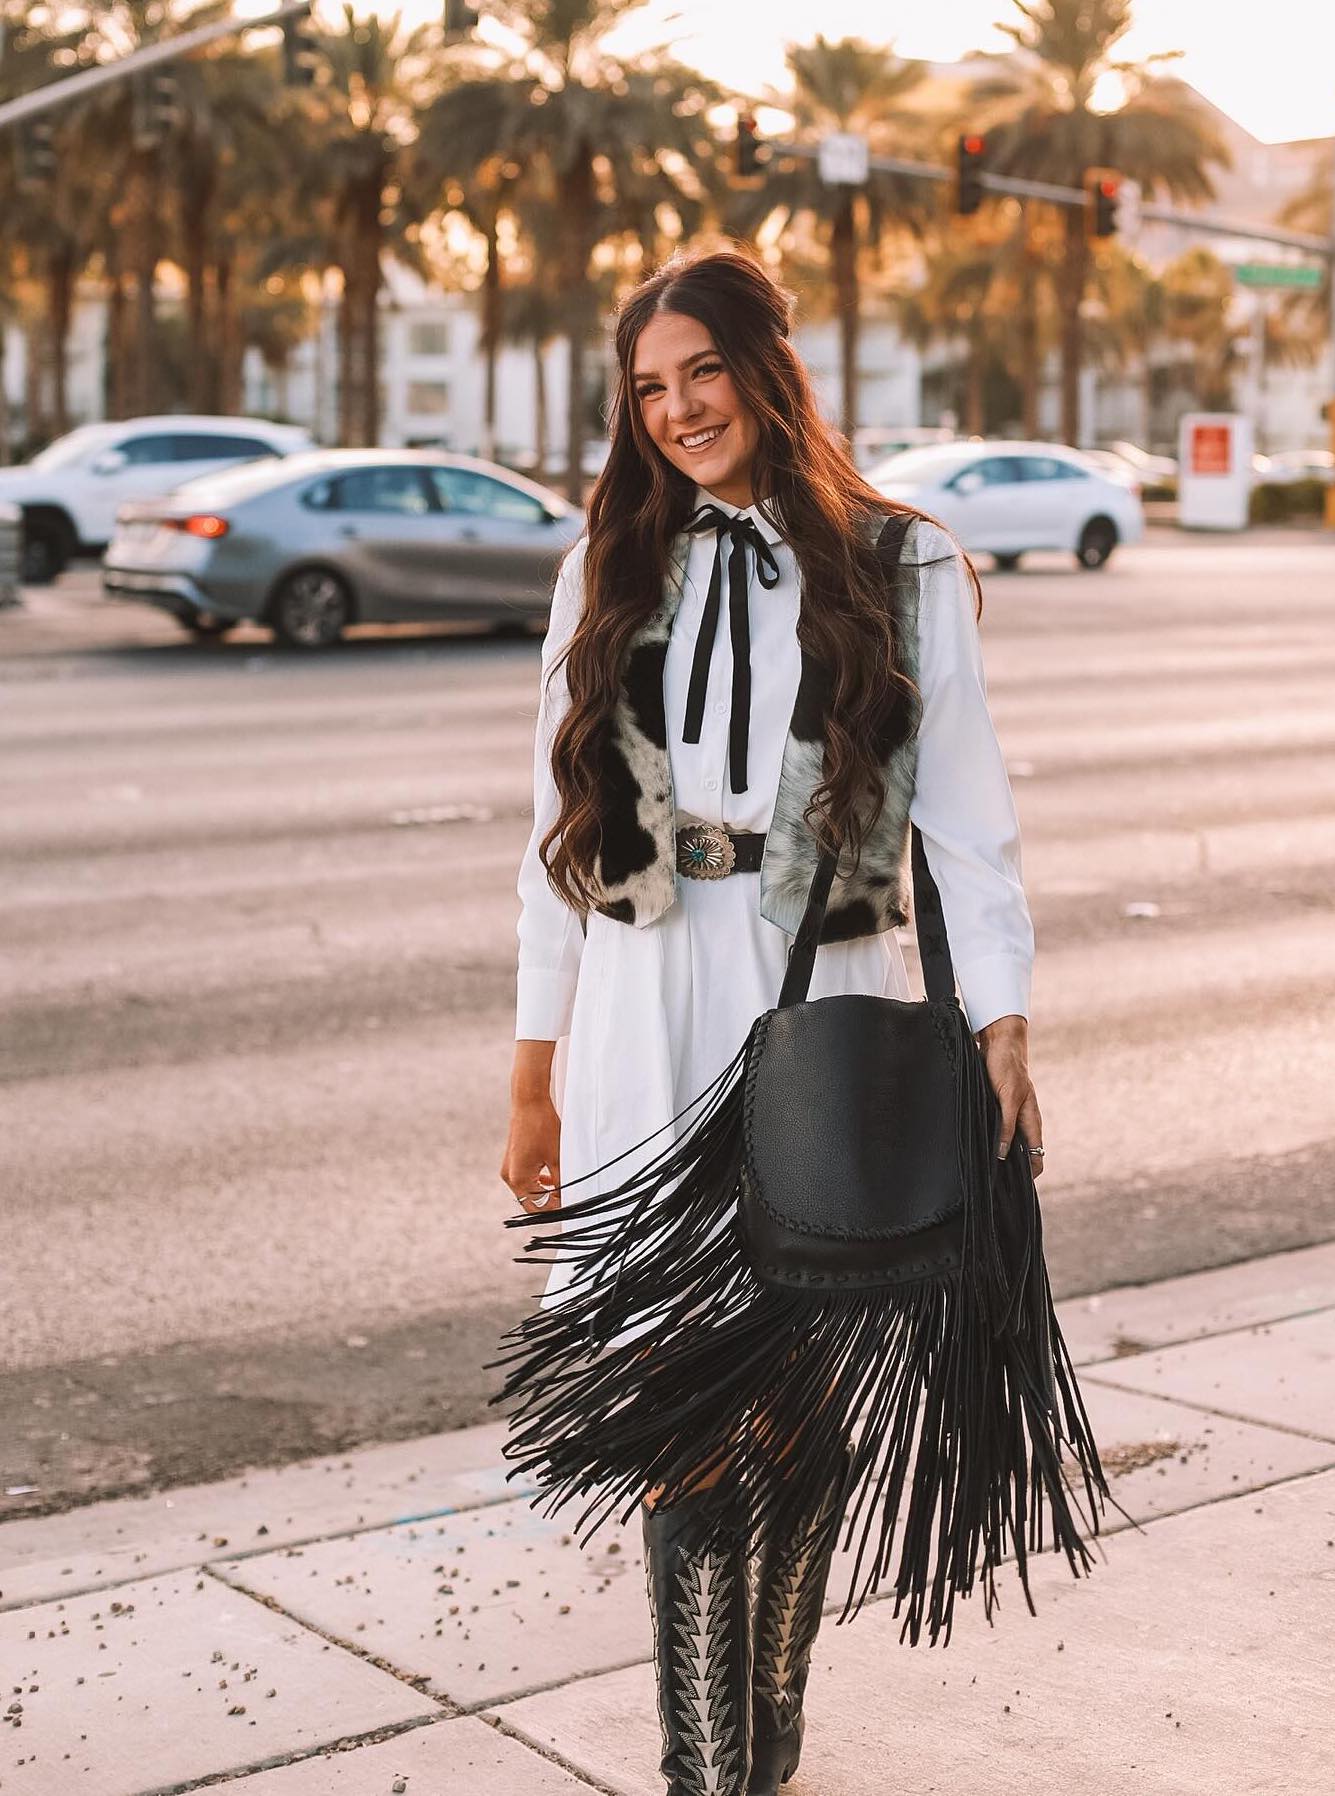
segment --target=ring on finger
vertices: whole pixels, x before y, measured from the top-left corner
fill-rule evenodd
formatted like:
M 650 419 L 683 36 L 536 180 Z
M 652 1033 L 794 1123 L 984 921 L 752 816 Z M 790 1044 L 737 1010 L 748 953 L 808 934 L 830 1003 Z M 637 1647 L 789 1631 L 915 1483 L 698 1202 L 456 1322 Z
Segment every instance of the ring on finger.
M 1042 1159 L 1045 1155 L 1045 1149 L 1041 1146 L 1031 1146 L 1026 1149 L 1030 1157 Z

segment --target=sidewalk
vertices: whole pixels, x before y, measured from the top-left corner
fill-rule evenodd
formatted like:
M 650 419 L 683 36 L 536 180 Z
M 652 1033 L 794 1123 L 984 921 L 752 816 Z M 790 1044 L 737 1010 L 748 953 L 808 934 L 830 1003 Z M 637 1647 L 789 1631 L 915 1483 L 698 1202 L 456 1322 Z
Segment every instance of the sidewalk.
M 658 1731 L 637 1526 L 581 1549 L 568 1543 L 569 1521 L 541 1519 L 503 1478 L 499 1424 L 0 1527 L 0 1790 L 18 1796 L 159 1796 L 207 1785 L 249 1796 L 456 1796 L 657 1796 Z M 1315 1796 L 1335 1788 L 1335 1243 L 1062 1305 L 1062 1319 L 1117 1497 L 1145 1528 L 1132 1531 L 1114 1512 L 1093 1577 L 1078 1582 L 1051 1557 L 1038 1569 L 1034 1620 L 1012 1575 L 1001 1581 L 1003 1611 L 990 1631 L 976 1600 L 961 1606 L 949 1649 L 903 1648 L 887 1601 L 819 1637 L 809 1692 L 807 1750 L 791 1796 L 1114 1796 Z

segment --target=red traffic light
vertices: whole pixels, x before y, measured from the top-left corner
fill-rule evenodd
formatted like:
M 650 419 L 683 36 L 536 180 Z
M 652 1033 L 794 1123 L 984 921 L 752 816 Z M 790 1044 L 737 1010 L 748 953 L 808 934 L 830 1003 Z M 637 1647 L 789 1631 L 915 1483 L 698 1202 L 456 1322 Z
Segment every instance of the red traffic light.
M 1118 210 L 1122 181 L 1117 171 L 1108 169 L 1087 170 L 1085 177 L 1086 211 L 1086 234 L 1092 241 L 1113 237 L 1117 232 Z
M 762 163 L 764 159 L 756 117 L 750 114 L 739 114 L 737 120 L 736 153 L 736 174 L 739 179 L 754 179 L 762 173 Z
M 977 133 L 965 133 L 958 136 L 954 211 L 958 216 L 971 216 L 978 211 L 984 200 L 983 176 L 986 164 L 986 137 Z

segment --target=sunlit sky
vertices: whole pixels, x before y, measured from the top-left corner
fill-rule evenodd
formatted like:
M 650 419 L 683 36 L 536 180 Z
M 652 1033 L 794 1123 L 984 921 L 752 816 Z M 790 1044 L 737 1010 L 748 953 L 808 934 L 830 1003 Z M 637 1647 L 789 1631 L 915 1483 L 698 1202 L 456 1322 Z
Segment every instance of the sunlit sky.
M 1279 141 L 1335 134 L 1335 6 L 1328 0 L 1267 0 L 1262 8 L 1234 0 L 1140 0 L 1133 28 L 1118 53 L 1132 59 L 1170 50 L 1185 52 L 1173 70 L 1262 141 Z M 754 94 L 782 81 L 784 44 L 812 38 L 818 28 L 828 36 L 854 35 L 893 44 L 901 55 L 946 62 L 974 49 L 1005 49 L 1007 42 L 993 25 L 1012 11 L 1007 0 L 798 0 L 648 0 L 641 15 L 621 29 L 628 46 L 673 41 L 680 55 L 717 79 Z M 412 22 L 440 17 L 440 0 L 353 0 L 359 11 L 398 12 Z

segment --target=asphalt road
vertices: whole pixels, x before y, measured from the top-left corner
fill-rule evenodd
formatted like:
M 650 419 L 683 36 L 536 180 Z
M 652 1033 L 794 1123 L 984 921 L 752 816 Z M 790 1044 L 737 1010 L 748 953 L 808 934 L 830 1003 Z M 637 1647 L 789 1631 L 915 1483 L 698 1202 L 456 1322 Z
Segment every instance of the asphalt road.
M 0 1193 L 0 1510 L 25 1511 L 483 1419 L 496 1377 L 482 1366 L 536 1287 L 501 1219 L 515 1208 L 499 1178 L 513 1037 L 514 873 L 525 838 L 539 644 L 461 631 L 367 636 L 314 661 L 276 654 L 262 635 L 198 646 L 151 613 L 102 604 L 88 569 L 0 614 Z M 1097 1290 L 1335 1237 L 1335 545 L 1314 533 L 1271 531 L 1237 542 L 1160 533 L 1095 576 L 1041 556 L 1020 575 L 985 577 L 989 685 L 1025 825 L 1025 866 L 1040 945 L 1032 1045 L 1050 1158 L 1043 1183 L 1050 1264 L 1059 1295 Z

